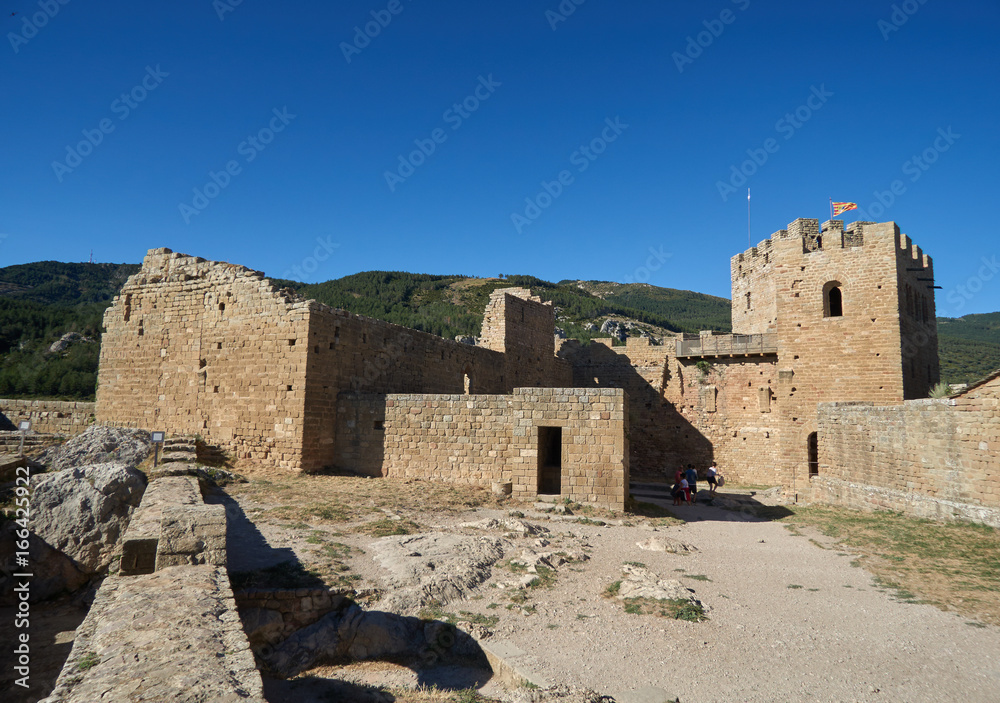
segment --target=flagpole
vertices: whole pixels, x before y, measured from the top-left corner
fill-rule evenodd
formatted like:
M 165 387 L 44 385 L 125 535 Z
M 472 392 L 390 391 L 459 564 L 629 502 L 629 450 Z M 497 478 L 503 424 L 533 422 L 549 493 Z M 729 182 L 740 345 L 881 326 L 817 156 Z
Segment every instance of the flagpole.
M 830 200 L 830 219 L 833 220 L 834 216 L 833 210 L 832 199 L 831 197 Z
M 752 248 L 751 227 L 751 194 L 749 186 L 748 188 L 748 248 Z

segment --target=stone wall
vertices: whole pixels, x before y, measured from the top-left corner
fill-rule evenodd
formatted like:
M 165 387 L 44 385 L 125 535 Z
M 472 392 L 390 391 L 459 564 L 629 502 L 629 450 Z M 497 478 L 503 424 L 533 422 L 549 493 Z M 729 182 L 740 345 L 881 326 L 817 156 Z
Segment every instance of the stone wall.
M 214 701 L 244 701 L 264 703 L 262 681 L 239 616 L 226 567 L 226 514 L 224 505 L 202 503 L 200 483 L 188 465 L 165 464 L 154 474 L 123 538 L 121 568 L 103 581 L 88 614 L 75 634 L 73 648 L 46 703 L 90 703 L 97 700 Z
M 495 351 L 460 343 L 404 327 L 322 306 L 311 317 L 309 323 L 309 352 L 306 364 L 305 391 L 304 468 L 311 470 L 334 465 L 338 461 L 334 454 L 337 399 L 340 392 L 379 393 L 502 393 L 505 387 L 504 355 Z
M 496 481 L 511 482 L 515 496 L 525 498 L 550 492 L 574 500 L 622 510 L 628 494 L 628 421 L 625 413 L 626 395 L 621 389 L 529 389 L 518 389 L 511 395 L 400 395 L 372 396 L 343 394 L 339 413 L 344 418 L 338 426 L 338 453 L 343 456 L 342 465 L 353 463 L 372 475 L 458 482 L 486 485 Z M 545 489 L 546 438 L 558 444 L 559 490 Z
M 611 340 L 596 340 L 586 347 L 566 342 L 559 351 L 574 361 L 574 386 L 627 389 L 630 436 L 630 465 L 633 475 L 648 478 L 671 478 L 675 470 L 692 464 L 701 472 L 714 462 L 726 476 L 750 483 L 776 483 L 775 468 L 778 462 L 779 413 L 773 395 L 778 366 L 775 356 L 708 359 L 708 373 L 697 367 L 698 359 L 678 359 L 672 338 L 662 346 L 653 346 L 648 339 L 629 339 L 625 346 L 612 347 Z
M 100 423 L 203 436 L 207 441 L 230 449 L 238 460 L 296 469 L 303 465 L 303 427 L 310 304 L 275 288 L 263 275 L 245 268 L 172 253 L 166 249 L 153 249 L 146 255 L 141 271 L 128 279 L 119 296 L 105 314 L 97 395 L 97 418 Z
M 552 302 L 544 303 L 525 288 L 503 288 L 493 292 L 485 310 L 480 343 L 486 348 L 503 353 L 505 362 L 504 378 L 505 382 L 504 393 L 520 387 L 552 387 L 555 374 L 554 338 L 555 316 Z
M 31 420 L 33 433 L 56 434 L 66 436 L 74 436 L 83 432 L 94 422 L 96 404 L 87 402 L 70 402 L 35 400 L 14 400 L 0 399 L 0 430 L 15 430 L 21 420 Z
M 919 517 L 972 519 L 1000 527 L 1000 374 L 994 374 L 992 379 L 952 399 L 908 401 L 898 406 L 880 407 L 870 403 L 827 403 L 819 406 L 819 474 L 811 479 L 811 499 L 855 508 L 900 510 Z
M 325 588 L 301 588 L 297 589 L 247 589 L 234 591 L 235 601 L 252 648 L 257 651 L 269 645 L 276 645 L 297 631 L 314 623 L 327 614 L 342 607 L 348 600 L 352 591 L 338 591 Z
M 566 367 L 557 365 L 553 352 L 554 310 L 523 289 L 503 289 L 493 293 L 483 335 L 493 348 L 475 347 L 303 300 L 289 290 L 278 290 L 262 274 L 245 268 L 155 249 L 148 253 L 139 273 L 130 278 L 106 314 L 97 397 L 97 418 L 101 423 L 202 436 L 207 442 L 227 448 L 238 461 L 293 469 L 316 470 L 336 463 L 337 396 L 343 392 L 380 393 L 462 393 L 499 394 L 521 385 L 551 386 L 554 378 L 568 376 Z
M 777 297 L 775 289 L 773 253 L 771 239 L 767 239 L 745 252 L 738 254 L 731 259 L 732 331 L 738 334 L 761 334 L 774 331 L 777 321 Z

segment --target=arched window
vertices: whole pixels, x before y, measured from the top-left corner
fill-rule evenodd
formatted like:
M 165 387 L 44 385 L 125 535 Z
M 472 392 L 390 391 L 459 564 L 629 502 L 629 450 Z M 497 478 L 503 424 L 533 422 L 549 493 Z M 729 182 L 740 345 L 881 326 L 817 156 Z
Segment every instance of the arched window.
M 824 317 L 839 317 L 843 316 L 843 297 L 841 285 L 838 281 L 830 281 L 824 287 Z

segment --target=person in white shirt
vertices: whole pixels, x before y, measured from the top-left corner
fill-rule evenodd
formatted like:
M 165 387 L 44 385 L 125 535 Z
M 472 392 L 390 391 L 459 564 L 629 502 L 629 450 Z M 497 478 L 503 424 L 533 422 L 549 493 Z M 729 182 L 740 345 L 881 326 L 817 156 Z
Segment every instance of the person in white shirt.
M 710 494 L 715 494 L 717 487 L 717 469 L 714 464 L 708 468 L 707 473 L 707 481 L 710 486 Z

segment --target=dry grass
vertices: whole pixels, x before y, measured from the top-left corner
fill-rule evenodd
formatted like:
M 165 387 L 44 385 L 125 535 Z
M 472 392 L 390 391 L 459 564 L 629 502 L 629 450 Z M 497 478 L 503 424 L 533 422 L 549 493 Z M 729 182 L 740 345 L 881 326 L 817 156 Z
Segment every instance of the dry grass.
M 890 512 L 868 513 L 828 507 L 789 507 L 793 514 L 781 521 L 794 526 L 816 528 L 859 556 L 858 563 L 875 575 L 880 586 L 893 590 L 898 599 L 910 602 L 923 602 L 992 624 L 1000 624 L 1000 531 L 982 525 L 967 523 L 942 523 L 912 518 Z
M 273 472 L 243 471 L 250 483 L 231 486 L 226 490 L 232 495 L 247 497 L 269 509 L 261 517 L 313 524 L 336 524 L 339 529 L 350 532 L 364 532 L 376 528 L 364 526 L 379 523 L 390 514 L 409 522 L 409 526 L 419 522 L 419 518 L 429 512 L 441 514 L 456 514 L 480 507 L 501 509 L 512 505 L 510 499 L 497 499 L 488 488 L 461 484 L 448 484 L 408 479 L 371 479 L 324 475 L 277 474 Z

